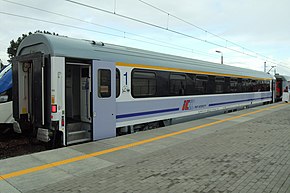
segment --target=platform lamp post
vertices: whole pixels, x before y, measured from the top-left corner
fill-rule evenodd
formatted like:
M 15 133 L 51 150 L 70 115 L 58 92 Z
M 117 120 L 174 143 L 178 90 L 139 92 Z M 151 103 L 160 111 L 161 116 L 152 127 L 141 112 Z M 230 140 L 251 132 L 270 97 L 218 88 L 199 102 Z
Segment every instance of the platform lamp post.
M 221 54 L 221 64 L 223 64 L 223 53 L 221 51 L 217 50 L 216 51 L 216 52 Z

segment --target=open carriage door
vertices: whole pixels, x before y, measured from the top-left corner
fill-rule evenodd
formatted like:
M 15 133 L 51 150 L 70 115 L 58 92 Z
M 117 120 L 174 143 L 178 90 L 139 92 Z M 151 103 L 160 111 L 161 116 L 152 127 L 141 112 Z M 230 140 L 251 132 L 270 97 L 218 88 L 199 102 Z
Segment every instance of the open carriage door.
M 93 140 L 108 138 L 116 136 L 116 70 L 115 63 L 109 62 L 97 61 L 93 61 L 92 72 L 93 97 L 92 101 L 93 103 Z
M 50 79 L 51 75 L 50 56 L 38 52 L 30 54 L 18 56 L 13 58 L 13 115 L 14 119 L 21 125 L 27 129 L 27 127 L 33 127 L 33 134 L 37 133 L 40 137 L 38 138 L 43 141 L 49 141 L 48 132 L 45 132 L 46 135 L 43 138 L 41 131 L 50 129 L 51 121 L 50 115 L 51 115 L 50 101 L 51 91 Z

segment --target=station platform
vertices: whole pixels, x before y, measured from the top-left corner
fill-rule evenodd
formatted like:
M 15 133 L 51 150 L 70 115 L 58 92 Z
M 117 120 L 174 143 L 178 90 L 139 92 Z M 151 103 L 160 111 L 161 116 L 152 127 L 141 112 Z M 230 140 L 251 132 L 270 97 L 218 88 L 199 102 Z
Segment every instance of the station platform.
M 231 192 L 249 193 L 254 192 L 269 192 L 290 193 L 290 105 L 286 103 L 277 103 L 206 118 L 161 128 L 94 142 L 87 143 L 33 154 L 1 160 L 0 165 L 0 193 L 39 192 L 43 193 L 62 192 L 153 192 L 194 192 L 198 193 Z

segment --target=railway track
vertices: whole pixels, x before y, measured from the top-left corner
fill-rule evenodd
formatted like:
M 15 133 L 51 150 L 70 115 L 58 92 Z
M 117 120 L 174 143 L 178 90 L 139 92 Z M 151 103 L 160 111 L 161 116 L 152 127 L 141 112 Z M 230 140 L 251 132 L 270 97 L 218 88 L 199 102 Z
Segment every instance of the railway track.
M 28 136 L 26 136 L 22 134 L 18 134 L 12 131 L 14 130 L 8 127 L 6 128 L 1 127 L 3 128 L 0 128 L 0 159 L 6 159 L 6 158 L 29 154 L 46 150 L 45 146 L 38 142 L 33 140 Z

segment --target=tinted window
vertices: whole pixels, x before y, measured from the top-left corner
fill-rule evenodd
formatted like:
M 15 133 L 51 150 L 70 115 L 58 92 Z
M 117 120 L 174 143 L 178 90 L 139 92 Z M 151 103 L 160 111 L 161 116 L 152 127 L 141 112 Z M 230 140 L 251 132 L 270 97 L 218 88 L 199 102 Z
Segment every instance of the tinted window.
M 177 96 L 179 95 L 183 95 L 185 94 L 186 84 L 186 76 L 183 74 L 170 74 L 170 94 L 173 95 Z
M 257 92 L 258 91 L 257 84 L 256 80 L 251 80 L 251 87 L 250 91 L 253 92 Z
M 246 79 L 243 79 L 242 82 L 242 91 L 245 92 L 249 92 L 250 90 L 250 80 Z
M 106 98 L 111 96 L 111 71 L 107 69 L 99 69 L 98 72 L 99 81 L 98 88 L 98 96 L 101 98 Z
M 155 96 L 156 94 L 156 75 L 154 72 L 148 71 L 134 70 L 132 73 L 132 96 L 135 97 L 144 97 Z
M 243 79 L 239 78 L 238 79 L 237 88 L 237 92 L 241 93 L 242 91 L 243 93 Z
M 225 78 L 223 77 L 215 77 L 215 93 L 223 93 L 224 92 Z
M 195 75 L 193 74 L 186 74 L 186 88 L 185 95 L 192 95 L 194 94 L 195 80 Z
M 231 78 L 230 81 L 230 92 L 232 93 L 236 93 L 238 90 L 238 80 L 235 78 Z
M 206 91 L 208 79 L 208 76 L 202 75 L 197 75 L 196 78 L 195 93 L 198 94 L 204 94 L 208 93 Z

